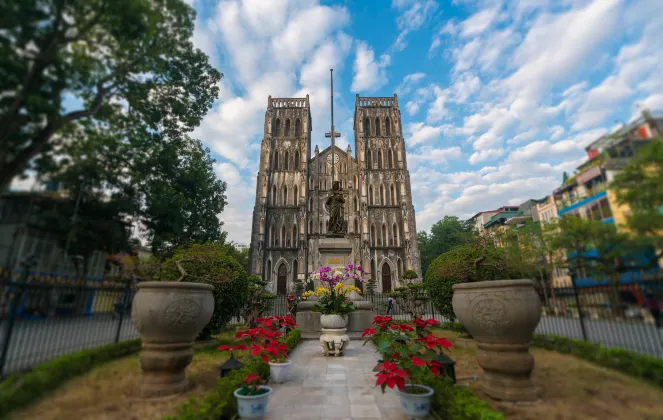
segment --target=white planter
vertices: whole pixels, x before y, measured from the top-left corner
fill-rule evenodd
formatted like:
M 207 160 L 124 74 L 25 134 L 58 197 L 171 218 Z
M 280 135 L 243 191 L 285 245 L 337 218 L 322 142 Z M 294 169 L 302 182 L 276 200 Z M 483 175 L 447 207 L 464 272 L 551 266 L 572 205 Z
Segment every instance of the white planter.
M 290 367 L 293 362 L 289 360 L 285 363 L 277 363 L 269 362 L 270 368 L 270 382 L 277 383 L 283 383 L 288 381 L 290 373 Z
M 269 398 L 272 392 L 271 388 L 267 386 L 261 386 L 261 389 L 267 389 L 268 392 L 257 396 L 243 395 L 238 394 L 241 388 L 238 389 L 233 393 L 237 400 L 239 417 L 243 419 L 261 419 L 264 417 Z
M 321 327 L 327 329 L 340 329 L 345 328 L 348 322 L 348 318 L 347 315 L 330 314 L 328 315 L 322 314 L 320 318 Z
M 431 405 L 430 401 L 434 391 L 429 387 L 422 385 L 406 385 L 405 388 L 414 387 L 425 389 L 428 392 L 420 394 L 411 394 L 397 390 L 400 397 L 401 407 L 403 412 L 408 418 L 419 419 L 425 419 L 429 414 Z

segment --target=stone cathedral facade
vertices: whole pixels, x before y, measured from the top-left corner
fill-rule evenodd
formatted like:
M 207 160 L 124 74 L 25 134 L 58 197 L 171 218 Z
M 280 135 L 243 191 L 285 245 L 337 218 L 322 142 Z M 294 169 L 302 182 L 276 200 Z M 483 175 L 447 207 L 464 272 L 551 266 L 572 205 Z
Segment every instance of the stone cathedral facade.
M 261 276 L 269 282 L 271 291 L 282 293 L 293 290 L 295 279 L 302 279 L 321 266 L 318 250 L 319 241 L 326 237 L 329 218 L 326 202 L 332 187 L 332 159 L 334 164 L 334 180 L 339 181 L 345 201 L 344 215 L 348 227 L 346 237 L 352 245 L 350 260 L 364 268 L 366 278 L 375 278 L 378 291 L 389 291 L 399 285 L 399 280 L 407 269 L 413 269 L 421 276 L 415 217 L 397 94 L 392 97 L 356 97 L 354 120 L 354 157 L 350 145 L 345 151 L 337 147 L 311 150 L 311 120 L 308 94 L 306 98 L 269 98 L 265 118 L 253 216 L 249 263 L 250 272 Z

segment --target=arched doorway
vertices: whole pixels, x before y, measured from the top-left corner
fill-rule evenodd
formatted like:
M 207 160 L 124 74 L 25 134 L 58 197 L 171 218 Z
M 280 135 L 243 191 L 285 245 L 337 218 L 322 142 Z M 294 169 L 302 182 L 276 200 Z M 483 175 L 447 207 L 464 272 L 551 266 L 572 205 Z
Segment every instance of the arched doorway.
M 286 294 L 287 288 L 287 269 L 286 264 L 282 263 L 279 267 L 278 271 L 277 286 L 277 294 Z
M 383 265 L 381 272 L 382 274 L 382 291 L 386 293 L 387 292 L 391 292 L 392 288 L 391 271 L 390 267 L 386 261 Z

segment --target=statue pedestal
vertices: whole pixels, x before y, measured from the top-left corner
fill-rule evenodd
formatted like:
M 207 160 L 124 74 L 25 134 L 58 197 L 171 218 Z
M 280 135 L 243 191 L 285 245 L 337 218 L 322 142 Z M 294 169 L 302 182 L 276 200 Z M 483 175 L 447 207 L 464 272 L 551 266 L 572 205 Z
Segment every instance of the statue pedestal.
M 361 335 L 366 328 L 371 328 L 373 319 L 375 316 L 374 308 L 372 303 L 367 301 L 360 295 L 356 292 L 351 292 L 349 296 L 356 309 L 352 312 L 348 314 L 349 322 L 348 320 L 347 332 L 351 339 L 361 338 Z
M 318 299 L 313 296 L 298 304 L 296 320 L 299 329 L 300 329 L 303 339 L 316 339 L 320 337 L 321 325 L 320 319 L 321 315 L 319 312 L 313 312 L 312 309 L 316 304 Z
M 346 328 L 336 329 L 330 329 L 322 328 L 322 334 L 320 337 L 320 342 L 324 356 L 342 356 L 345 349 L 349 343 L 350 339 L 346 334 Z
M 332 268 L 343 268 L 352 261 L 349 261 L 352 250 L 352 245 L 349 239 L 342 235 L 327 235 L 327 236 L 319 240 L 318 249 L 318 267 L 328 266 Z

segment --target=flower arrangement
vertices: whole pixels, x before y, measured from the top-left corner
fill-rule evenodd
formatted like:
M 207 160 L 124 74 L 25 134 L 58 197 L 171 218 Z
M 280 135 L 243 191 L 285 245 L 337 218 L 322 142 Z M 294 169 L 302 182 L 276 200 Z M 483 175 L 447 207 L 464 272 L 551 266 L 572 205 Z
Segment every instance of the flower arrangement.
M 244 380 L 245 384 L 237 391 L 237 394 L 244 396 L 255 396 L 264 394 L 270 392 L 270 390 L 262 387 L 264 381 L 258 375 L 254 374 L 249 374 Z
M 317 296 L 319 300 L 313 308 L 313 311 L 319 312 L 325 315 L 337 314 L 338 315 L 345 315 L 355 310 L 353 303 L 347 296 L 348 293 L 353 292 L 361 293 L 360 289 L 353 285 L 345 284 L 343 280 L 361 280 L 361 267 L 350 264 L 342 270 L 325 267 L 320 268 L 314 275 L 320 280 L 323 285 L 316 288 L 315 291 L 308 291 L 303 294 L 304 299 L 313 296 Z
M 382 355 L 384 362 L 376 366 L 377 374 L 376 386 L 380 386 L 384 393 L 386 387 L 392 388 L 397 387 L 401 392 L 405 390 L 406 379 L 413 386 L 413 380 L 426 371 L 430 371 L 434 376 L 439 376 L 442 364 L 435 359 L 443 350 L 451 347 L 451 343 L 447 339 L 438 337 L 432 333 L 431 328 L 439 324 L 438 320 L 417 318 L 413 321 L 402 323 L 395 322 L 391 316 L 376 316 L 373 321 L 377 328 L 367 328 L 362 334 L 365 339 L 365 343 L 375 339 L 378 350 Z M 416 387 L 408 387 L 406 392 L 415 393 L 420 389 Z
M 259 327 L 237 332 L 235 337 L 239 343 L 233 346 L 223 345 L 219 346 L 217 350 L 224 351 L 250 350 L 251 356 L 260 356 L 265 363 L 287 363 L 287 352 L 288 348 L 287 344 L 278 339 L 284 335 L 279 331 L 283 328 L 297 326 L 290 315 L 285 316 L 275 316 L 255 319 Z

